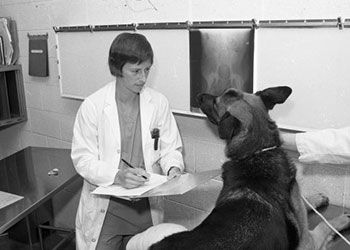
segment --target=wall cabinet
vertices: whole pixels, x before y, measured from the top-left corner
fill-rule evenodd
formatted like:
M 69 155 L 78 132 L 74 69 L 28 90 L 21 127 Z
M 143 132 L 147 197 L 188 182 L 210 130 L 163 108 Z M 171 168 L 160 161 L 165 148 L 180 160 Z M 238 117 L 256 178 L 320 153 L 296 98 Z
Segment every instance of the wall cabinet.
M 7 66 L 3 65 L 4 66 L 0 66 L 0 130 L 27 120 L 27 116 L 24 90 L 22 70 L 21 65 L 11 65 Z

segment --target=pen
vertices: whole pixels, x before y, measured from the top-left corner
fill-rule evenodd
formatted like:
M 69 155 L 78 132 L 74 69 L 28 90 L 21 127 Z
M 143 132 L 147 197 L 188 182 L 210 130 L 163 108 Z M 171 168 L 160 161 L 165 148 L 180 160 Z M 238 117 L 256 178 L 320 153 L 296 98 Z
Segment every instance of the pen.
M 124 159 L 120 159 L 129 167 L 135 169 L 135 167 L 133 166 L 125 160 Z M 149 178 L 145 177 L 147 176 L 141 175 L 143 178 L 147 180 Z
M 151 138 L 154 139 L 154 150 L 158 150 L 158 145 L 159 135 L 160 137 L 159 133 L 159 129 L 158 128 L 154 128 L 151 132 Z

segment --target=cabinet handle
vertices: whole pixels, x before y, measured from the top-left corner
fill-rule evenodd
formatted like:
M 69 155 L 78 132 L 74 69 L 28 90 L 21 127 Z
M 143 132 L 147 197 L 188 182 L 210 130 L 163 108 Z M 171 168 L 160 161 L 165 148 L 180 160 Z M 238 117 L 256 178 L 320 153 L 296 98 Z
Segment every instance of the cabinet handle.
M 59 173 L 59 169 L 55 168 L 51 170 L 48 172 L 49 177 L 50 176 L 52 175 L 57 176 Z

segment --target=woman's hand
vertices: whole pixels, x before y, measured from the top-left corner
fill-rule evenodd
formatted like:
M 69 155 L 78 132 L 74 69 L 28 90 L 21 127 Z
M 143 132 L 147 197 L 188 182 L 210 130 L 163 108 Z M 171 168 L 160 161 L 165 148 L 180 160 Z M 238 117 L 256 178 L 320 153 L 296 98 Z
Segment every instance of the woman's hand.
M 115 178 L 114 183 L 120 185 L 125 188 L 129 189 L 138 187 L 145 184 L 149 179 L 150 175 L 143 169 L 141 168 L 137 168 L 121 167 L 118 172 Z
M 174 178 L 181 175 L 182 173 L 180 169 L 181 168 L 175 167 L 171 167 L 168 172 L 167 178 L 170 179 Z

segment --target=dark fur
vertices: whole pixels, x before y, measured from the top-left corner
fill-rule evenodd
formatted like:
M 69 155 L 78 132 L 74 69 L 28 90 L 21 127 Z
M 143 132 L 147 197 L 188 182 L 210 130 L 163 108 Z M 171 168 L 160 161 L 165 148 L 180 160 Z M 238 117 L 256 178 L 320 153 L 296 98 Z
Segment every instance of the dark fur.
M 149 248 L 153 250 L 162 249 L 198 249 L 202 250 L 207 249 L 213 250 L 222 249 L 259 249 L 270 250 L 297 249 L 304 228 L 298 225 L 305 219 L 299 217 L 300 196 L 295 179 L 296 169 L 285 153 L 280 147 L 281 143 L 277 126 L 270 118 L 267 111 L 273 108 L 275 104 L 284 102 L 292 92 L 288 86 L 267 89 L 253 94 L 247 94 L 235 89 L 229 89 L 219 97 L 203 94 L 198 97 L 200 107 L 210 121 L 218 126 L 219 136 L 227 141 L 226 154 L 229 159 L 222 167 L 223 187 L 217 200 L 215 208 L 201 224 L 192 230 L 171 235 Z

